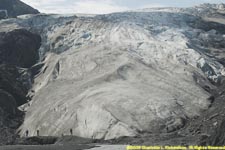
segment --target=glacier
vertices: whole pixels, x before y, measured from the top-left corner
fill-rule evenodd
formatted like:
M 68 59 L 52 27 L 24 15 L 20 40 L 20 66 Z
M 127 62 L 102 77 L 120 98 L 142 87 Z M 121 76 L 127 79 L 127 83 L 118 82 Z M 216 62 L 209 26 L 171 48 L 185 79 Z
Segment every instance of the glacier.
M 214 88 L 215 84 L 219 84 L 225 75 L 225 69 L 213 52 L 208 48 L 207 43 L 212 45 L 225 40 L 225 33 L 217 33 L 216 28 L 208 30 L 205 12 L 219 12 L 224 11 L 224 7 L 216 5 L 205 5 L 192 8 L 161 8 L 147 9 L 103 15 L 67 15 L 45 14 L 20 16 L 16 19 L 8 19 L 0 22 L 1 31 L 6 31 L 18 28 L 24 28 L 41 35 L 42 39 L 42 44 L 39 50 L 40 56 L 39 64 L 43 65 L 40 72 L 35 76 L 33 86 L 29 94 L 33 99 L 22 108 L 27 112 L 24 121 L 19 130 L 21 136 L 25 136 L 27 129 L 30 136 L 35 136 L 38 129 L 43 136 L 54 136 L 69 135 L 72 128 L 74 135 L 94 139 L 113 139 L 124 136 L 135 136 L 143 132 L 152 133 L 166 133 L 175 131 L 184 127 L 188 119 L 200 116 L 203 111 L 208 109 L 212 103 L 210 89 Z

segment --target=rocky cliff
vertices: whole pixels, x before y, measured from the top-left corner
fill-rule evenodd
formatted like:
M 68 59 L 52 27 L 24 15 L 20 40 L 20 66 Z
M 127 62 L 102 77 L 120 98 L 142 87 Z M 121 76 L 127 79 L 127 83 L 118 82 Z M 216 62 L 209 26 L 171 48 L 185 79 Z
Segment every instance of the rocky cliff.
M 32 82 L 33 76 L 31 66 L 38 62 L 38 50 L 40 46 L 41 41 L 39 36 L 28 31 L 23 29 L 19 29 L 7 32 L 0 32 L 0 132 L 1 130 L 0 138 L 0 144 L 5 143 L 10 144 L 16 136 L 16 130 L 20 125 L 23 121 L 23 113 L 16 108 L 26 103 L 30 99 L 27 96 L 28 91 L 32 86 Z
M 178 8 L 147 9 L 129 12 L 115 13 L 106 15 L 88 16 L 41 15 L 30 15 L 22 16 L 17 19 L 10 19 L 0 22 L 1 31 L 25 28 L 32 32 L 40 34 L 42 39 L 42 44 L 39 50 L 40 62 L 32 68 L 39 68 L 38 74 L 35 75 L 33 87 L 29 94 L 33 96 L 28 106 L 22 108 L 27 111 L 23 125 L 19 128 L 22 137 L 28 129 L 30 136 L 36 135 L 37 130 L 43 135 L 59 136 L 73 133 L 78 136 L 99 139 L 113 139 L 125 136 L 136 136 L 144 133 L 165 134 L 181 130 L 186 127 L 193 118 L 198 118 L 214 104 L 213 90 L 223 83 L 225 73 L 224 62 L 225 32 L 224 11 L 223 5 L 203 5 L 197 7 L 184 9 Z

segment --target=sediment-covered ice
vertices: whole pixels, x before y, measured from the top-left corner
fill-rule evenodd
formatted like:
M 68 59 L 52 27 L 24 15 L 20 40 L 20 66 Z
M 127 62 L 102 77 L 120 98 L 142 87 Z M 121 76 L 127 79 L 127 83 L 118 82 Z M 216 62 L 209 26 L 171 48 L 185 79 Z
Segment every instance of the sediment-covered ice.
M 145 10 L 141 11 L 117 13 L 105 15 L 89 16 L 69 16 L 47 15 L 26 16 L 20 17 L 15 20 L 6 20 L 9 22 L 14 22 L 15 26 L 20 27 L 27 28 L 34 32 L 38 32 L 42 37 L 42 46 L 40 49 L 41 60 L 44 64 L 40 73 L 36 76 L 33 87 L 34 95 L 31 102 L 31 106 L 27 110 L 26 116 L 20 132 L 22 137 L 27 129 L 30 135 L 36 135 L 36 131 L 39 130 L 41 135 L 52 135 L 57 136 L 69 134 L 71 128 L 74 135 L 91 138 L 102 139 L 111 139 L 123 136 L 134 136 L 141 132 L 150 132 L 154 133 L 163 132 L 170 132 L 181 128 L 185 125 L 185 121 L 190 118 L 200 115 L 201 111 L 207 109 L 211 102 L 209 98 L 211 94 L 201 87 L 205 87 L 213 88 L 212 82 L 217 83 L 224 74 L 224 66 L 218 62 L 207 54 L 207 52 L 198 47 L 201 43 L 212 42 L 203 38 L 209 39 L 208 34 L 213 34 L 201 28 L 194 27 L 193 24 L 200 20 L 199 16 L 190 14 L 190 7 L 186 11 L 183 9 L 168 8 L 162 11 L 154 9 L 150 11 Z M 199 8 L 192 8 L 191 10 L 198 13 Z M 4 27 L 4 22 L 0 23 Z M 224 38 L 221 33 L 221 38 Z

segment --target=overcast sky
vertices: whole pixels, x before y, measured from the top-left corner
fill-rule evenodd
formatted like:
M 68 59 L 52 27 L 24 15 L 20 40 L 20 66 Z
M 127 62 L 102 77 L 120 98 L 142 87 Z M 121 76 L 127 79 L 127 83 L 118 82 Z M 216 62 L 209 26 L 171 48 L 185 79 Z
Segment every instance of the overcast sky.
M 155 7 L 166 7 L 170 6 L 175 7 L 188 7 L 196 5 L 203 3 L 225 3 L 225 0 L 21 0 L 24 2 L 33 7 L 37 9 L 41 12 L 48 13 L 78 13 L 97 14 L 101 14 L 128 10 L 144 8 Z

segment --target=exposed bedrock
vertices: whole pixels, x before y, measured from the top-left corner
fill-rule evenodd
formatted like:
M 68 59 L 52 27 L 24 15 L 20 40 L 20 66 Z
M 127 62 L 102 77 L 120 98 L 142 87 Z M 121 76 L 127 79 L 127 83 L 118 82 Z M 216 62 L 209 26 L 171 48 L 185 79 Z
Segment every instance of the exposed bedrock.
M 26 95 L 28 91 L 28 90 L 31 86 L 31 80 L 29 76 L 29 74 L 25 69 L 22 71 L 26 72 L 25 76 L 20 72 L 18 70 L 15 66 L 7 65 L 0 65 L 0 88 L 8 92 L 9 94 L 10 92 L 12 96 L 16 98 L 16 104 L 19 106 L 25 103 L 26 103 Z
M 19 67 L 28 68 L 38 62 L 39 56 L 38 50 L 41 44 L 41 37 L 28 31 L 24 29 L 17 29 L 9 32 L 1 32 L 0 35 L 0 63 L 5 63 L 17 66 Z
M 1 131 L 0 138 L 0 145 L 3 144 L 9 144 L 14 141 L 17 135 L 15 130 L 19 127 L 23 120 L 23 113 L 17 109 L 17 107 L 27 102 L 27 94 L 30 84 L 26 83 L 29 82 L 30 78 L 29 79 L 19 72 L 18 70 L 19 69 L 14 66 L 1 64 L 0 67 L 0 133 Z
M 6 32 L 0 32 L 0 134 L 0 144 L 9 144 L 14 141 L 17 135 L 16 130 L 20 125 L 22 123 L 24 114 L 18 110 L 18 107 L 28 102 L 30 99 L 27 95 L 29 90 L 32 86 L 33 80 L 35 73 L 35 69 L 29 68 L 37 62 L 39 58 L 39 54 L 38 50 L 40 46 L 41 42 L 40 36 L 32 33 L 27 30 L 23 29 L 17 29 Z

